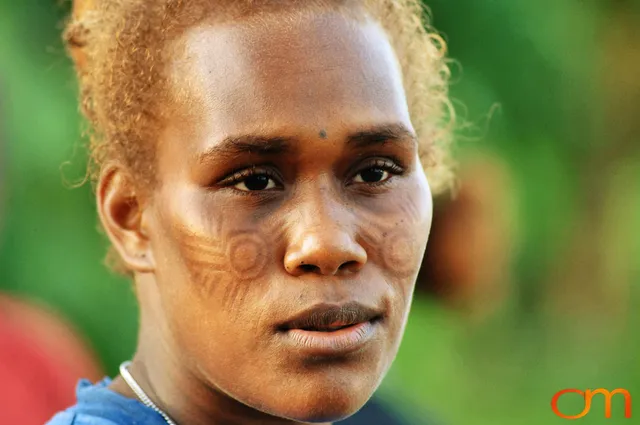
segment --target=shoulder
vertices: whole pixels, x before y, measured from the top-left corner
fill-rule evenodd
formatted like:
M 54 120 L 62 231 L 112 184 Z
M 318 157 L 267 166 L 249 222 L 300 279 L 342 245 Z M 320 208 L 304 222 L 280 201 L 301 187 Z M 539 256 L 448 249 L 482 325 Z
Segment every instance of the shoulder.
M 76 393 L 77 397 L 77 404 L 55 415 L 46 425 L 161 425 L 165 422 L 162 417 L 136 400 L 126 398 L 112 391 L 107 387 L 112 380 L 108 378 L 94 385 L 83 379 L 78 385 Z

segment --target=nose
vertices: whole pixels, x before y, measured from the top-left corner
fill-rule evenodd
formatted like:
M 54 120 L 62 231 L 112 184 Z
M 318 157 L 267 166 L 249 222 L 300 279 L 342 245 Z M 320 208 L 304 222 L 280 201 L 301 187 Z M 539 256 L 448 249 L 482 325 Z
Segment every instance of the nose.
M 348 230 L 342 227 L 337 223 L 317 225 L 312 228 L 307 227 L 289 247 L 285 255 L 285 268 L 289 274 L 296 276 L 307 274 L 315 274 L 328 276 L 355 273 L 362 269 L 367 260 L 367 253 L 361 245 L 356 242 Z M 304 222 L 299 224 L 304 227 Z

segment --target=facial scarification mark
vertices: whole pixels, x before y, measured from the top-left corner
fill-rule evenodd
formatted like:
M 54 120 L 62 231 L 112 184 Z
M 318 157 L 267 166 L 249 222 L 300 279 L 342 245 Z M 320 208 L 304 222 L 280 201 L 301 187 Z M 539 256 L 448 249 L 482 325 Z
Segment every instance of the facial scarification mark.
M 378 258 L 388 269 L 392 270 L 400 277 L 408 277 L 415 271 L 417 255 L 419 249 L 417 245 L 418 237 L 415 233 L 415 227 L 423 222 L 422 213 L 413 199 L 400 204 L 400 211 L 395 213 L 386 213 L 378 214 L 374 211 L 368 210 L 362 211 L 361 216 L 364 224 L 361 228 L 361 236 L 373 251 L 374 256 Z
M 278 215 L 275 220 L 264 226 L 264 233 L 270 236 L 268 241 L 272 249 L 277 246 L 279 246 L 283 242 L 285 238 L 285 234 L 287 227 L 286 225 L 287 221 L 283 215 Z
M 400 277 L 408 277 L 414 272 L 416 266 L 414 261 L 417 249 L 415 237 L 405 231 L 397 231 L 385 240 L 384 245 L 381 249 L 382 253 L 381 257 L 385 265 L 396 273 Z
M 422 218 L 422 214 L 416 203 L 414 199 L 411 199 L 406 202 L 402 203 L 401 206 L 403 213 L 410 221 L 410 223 L 414 224 L 420 222 Z
M 377 248 L 382 243 L 383 238 L 387 236 L 387 232 L 383 229 L 379 228 L 382 227 L 375 224 L 368 220 L 363 220 L 363 224 L 360 231 L 361 235 L 365 242 L 372 247 Z
M 269 253 L 268 243 L 260 233 L 254 232 L 241 231 L 233 234 L 229 234 L 226 255 L 229 262 L 230 269 L 238 280 L 247 280 L 256 278 L 263 272 L 267 264 Z
M 227 267 L 225 253 L 220 245 L 219 240 L 215 239 L 210 239 L 194 234 L 185 234 L 183 242 L 183 252 L 191 277 L 192 281 L 196 283 L 203 295 L 209 295 L 213 288 L 217 287 L 226 286 L 230 283 L 231 277 Z
M 219 294 L 226 305 L 232 305 L 243 292 L 242 288 L 246 287 L 248 281 L 259 279 L 265 272 L 276 248 L 284 239 L 284 220 L 276 220 L 265 226 L 263 232 L 257 228 L 225 231 L 221 221 L 216 222 L 215 231 L 210 234 L 197 233 L 183 229 L 180 233 L 182 238 L 182 252 L 193 281 L 200 289 L 204 295 L 211 295 L 213 291 L 220 290 Z
M 184 236 L 184 244 L 185 256 L 187 256 L 191 262 L 207 264 L 213 267 L 221 269 L 225 267 L 225 254 L 218 239 L 209 239 L 192 233 Z

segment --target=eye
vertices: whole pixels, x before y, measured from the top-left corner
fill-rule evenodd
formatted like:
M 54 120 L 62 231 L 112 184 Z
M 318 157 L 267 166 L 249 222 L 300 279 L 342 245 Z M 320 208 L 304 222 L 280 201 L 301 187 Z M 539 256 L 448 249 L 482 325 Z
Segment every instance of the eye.
M 267 168 L 263 169 L 255 167 L 251 167 L 237 172 L 220 182 L 223 186 L 232 187 L 237 190 L 244 192 L 254 192 L 265 191 L 283 186 L 278 183 L 280 180 L 278 174 L 272 170 Z
M 383 184 L 395 175 L 401 175 L 405 170 L 395 162 L 388 159 L 382 159 L 380 158 L 367 162 L 353 178 L 353 183 L 361 184 L 374 185 Z
M 358 173 L 354 179 L 354 182 L 359 183 L 379 183 L 385 181 L 391 177 L 391 174 L 387 171 L 383 169 L 379 168 L 375 168 L 371 167 Z
M 263 174 L 256 174 L 248 177 L 244 180 L 236 184 L 234 187 L 239 190 L 246 191 L 260 191 L 275 188 L 276 186 L 275 181 L 267 175 Z

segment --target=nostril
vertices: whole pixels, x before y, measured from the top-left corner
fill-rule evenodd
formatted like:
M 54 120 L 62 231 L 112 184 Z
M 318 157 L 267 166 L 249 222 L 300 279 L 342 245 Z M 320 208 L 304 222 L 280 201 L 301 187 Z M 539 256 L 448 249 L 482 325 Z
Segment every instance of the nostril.
M 319 267 L 311 264 L 301 264 L 299 267 L 303 270 L 307 272 L 314 272 L 319 271 Z
M 356 261 L 348 261 L 339 266 L 339 270 L 351 270 L 357 268 L 358 264 L 358 262 Z

